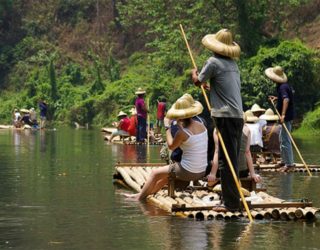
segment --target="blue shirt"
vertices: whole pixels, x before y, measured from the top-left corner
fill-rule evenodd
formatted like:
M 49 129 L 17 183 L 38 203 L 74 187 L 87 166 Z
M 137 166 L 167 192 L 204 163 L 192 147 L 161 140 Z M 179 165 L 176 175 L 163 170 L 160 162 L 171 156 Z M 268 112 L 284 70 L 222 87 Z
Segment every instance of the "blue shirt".
M 278 95 L 277 109 L 281 116 L 282 114 L 283 100 L 285 99 L 289 99 L 289 102 L 287 110 L 285 114 L 285 121 L 292 121 L 294 117 L 294 106 L 293 91 L 291 87 L 288 83 L 281 83 L 283 84 L 278 84 L 276 88 Z

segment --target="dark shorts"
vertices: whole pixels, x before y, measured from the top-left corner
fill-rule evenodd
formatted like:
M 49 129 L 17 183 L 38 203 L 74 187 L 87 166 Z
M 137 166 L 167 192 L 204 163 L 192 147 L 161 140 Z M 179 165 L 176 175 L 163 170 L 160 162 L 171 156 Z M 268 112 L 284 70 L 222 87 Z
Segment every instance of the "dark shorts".
M 169 166 L 169 174 L 174 176 L 176 179 L 184 181 L 195 181 L 200 179 L 204 177 L 205 175 L 205 171 L 200 173 L 193 173 L 186 170 L 177 162 L 174 163 Z
M 262 148 L 258 145 L 251 145 L 250 147 L 250 151 L 253 153 L 257 153 L 262 152 Z

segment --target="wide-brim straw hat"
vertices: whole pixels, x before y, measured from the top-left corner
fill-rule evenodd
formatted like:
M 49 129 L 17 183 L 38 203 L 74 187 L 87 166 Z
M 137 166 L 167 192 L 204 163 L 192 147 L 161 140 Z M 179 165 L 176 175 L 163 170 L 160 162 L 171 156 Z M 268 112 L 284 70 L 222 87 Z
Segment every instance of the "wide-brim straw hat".
M 145 94 L 146 92 L 146 91 L 139 87 L 135 93 L 136 95 Z
M 257 104 L 255 104 L 251 107 L 251 111 L 254 112 L 265 112 L 266 110 L 262 108 Z
M 269 108 L 264 114 L 259 117 L 260 119 L 268 121 L 278 121 L 279 119 L 278 115 L 275 115 L 272 109 Z
M 117 117 L 126 116 L 128 115 L 124 112 L 122 111 L 120 111 L 118 115 L 117 116 Z
M 184 119 L 193 117 L 202 113 L 203 109 L 203 107 L 201 103 L 197 101 L 194 101 L 194 100 L 190 94 L 183 96 L 176 101 L 169 110 L 166 115 L 167 118 L 172 119 Z
M 273 81 L 279 83 L 283 83 L 287 82 L 287 77 L 282 68 L 283 67 L 277 66 L 273 67 L 271 67 L 266 69 L 265 72 L 266 76 Z
M 23 113 L 27 113 L 31 112 L 27 109 L 23 109 L 25 108 L 19 110 L 21 111 L 19 112 Z
M 136 115 L 137 113 L 136 108 L 131 108 L 129 112 L 132 114 L 130 115 Z
M 246 118 L 246 122 L 254 122 L 254 123 L 258 121 L 259 119 L 258 117 L 254 116 L 254 115 L 251 110 L 247 110 L 245 113 Z
M 221 29 L 220 31 L 215 34 L 209 34 L 204 37 L 203 36 L 202 43 L 203 45 L 210 50 L 218 54 L 232 58 L 239 58 L 241 50 L 239 45 L 235 42 L 233 40 L 231 32 L 227 29 Z

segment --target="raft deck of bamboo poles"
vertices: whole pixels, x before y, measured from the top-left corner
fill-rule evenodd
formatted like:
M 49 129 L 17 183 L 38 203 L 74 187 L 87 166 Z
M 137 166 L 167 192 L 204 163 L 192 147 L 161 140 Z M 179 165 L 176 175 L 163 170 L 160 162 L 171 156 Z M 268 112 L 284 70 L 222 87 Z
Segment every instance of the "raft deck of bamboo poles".
M 206 188 L 206 182 L 200 181 L 201 186 L 190 186 L 184 190 L 175 189 L 175 197 L 168 196 L 168 190 L 165 188 L 153 195 L 148 196 L 147 200 L 162 209 L 173 215 L 198 220 L 227 220 L 243 218 L 248 218 L 246 212 L 218 212 L 212 211 L 213 207 L 221 203 L 221 188 L 219 184 L 212 189 Z M 290 202 L 271 196 L 264 192 L 250 192 L 244 189 L 242 189 L 248 203 L 252 217 L 257 220 L 302 220 L 315 220 L 320 212 L 318 208 L 313 207 L 311 202 L 304 200 L 296 202 Z M 153 169 L 163 166 L 165 164 L 159 163 L 118 163 L 115 167 L 114 182 L 132 190 L 139 192 Z
M 271 172 L 280 172 L 280 166 L 279 168 L 277 164 L 256 164 L 255 168 L 258 169 L 260 170 L 258 171 Z M 303 164 L 299 163 L 295 163 L 295 167 L 288 172 L 307 172 L 307 170 Z M 320 165 L 308 165 L 310 172 L 320 172 Z

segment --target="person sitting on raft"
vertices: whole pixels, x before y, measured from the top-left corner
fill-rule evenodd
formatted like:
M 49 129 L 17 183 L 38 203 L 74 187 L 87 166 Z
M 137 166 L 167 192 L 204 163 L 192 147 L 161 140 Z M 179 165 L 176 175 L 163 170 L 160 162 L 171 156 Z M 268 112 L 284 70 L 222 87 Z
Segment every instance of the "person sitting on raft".
M 27 125 L 31 126 L 33 125 L 31 119 L 30 121 L 30 117 L 29 110 L 27 109 L 21 109 L 20 111 L 22 114 L 22 116 L 19 121 L 21 125 L 22 126 Z
M 122 111 L 120 111 L 118 115 L 119 123 L 113 123 L 114 126 L 117 127 L 117 130 L 113 132 L 112 132 L 111 136 L 109 140 L 112 142 L 113 138 L 116 136 L 130 136 L 129 132 L 128 131 L 130 124 L 130 120 L 127 115 L 127 114 Z
M 22 125 L 20 123 L 21 115 L 18 109 L 15 108 L 13 114 L 13 123 L 14 127 L 18 128 Z
M 186 98 L 179 98 L 167 113 L 164 123 L 166 131 L 167 143 L 170 150 L 173 150 L 179 147 L 183 150 L 182 158 L 180 163 L 175 163 L 153 170 L 150 176 L 139 193 L 135 194 L 125 194 L 126 197 L 135 200 L 144 200 L 148 195 L 156 193 L 168 183 L 168 177 L 173 175 L 176 179 L 184 181 L 195 181 L 204 177 L 206 172 L 207 162 L 207 148 L 208 138 L 207 131 L 204 125 L 191 118 L 203 112 L 203 107 L 200 102 L 194 100 L 191 102 Z M 170 127 L 171 119 L 175 119 L 179 125 L 179 130 L 173 139 Z
M 265 127 L 264 125 L 263 132 L 263 141 L 264 149 L 263 147 L 264 152 L 267 152 L 271 154 L 271 159 L 273 163 L 277 163 L 277 158 L 281 157 L 280 156 L 280 139 L 279 141 L 280 136 L 281 126 L 278 122 L 279 118 L 277 115 L 275 115 L 272 109 L 268 109 L 260 118 L 266 120 L 267 123 Z
M 242 178 L 248 177 L 248 175 L 257 183 L 261 182 L 261 178 L 260 175 L 256 174 L 254 170 L 252 157 L 250 149 L 250 145 L 251 133 L 249 127 L 245 123 L 244 125 L 242 133 L 240 149 L 239 158 L 239 177 Z M 212 168 L 210 173 L 207 178 L 208 178 L 208 186 L 213 186 L 216 182 L 217 184 L 216 176 L 217 178 L 218 163 L 219 149 L 219 142 L 216 128 L 213 135 L 215 146 L 214 157 L 212 163 Z M 244 116 L 245 118 L 245 122 L 246 122 L 246 116 Z

